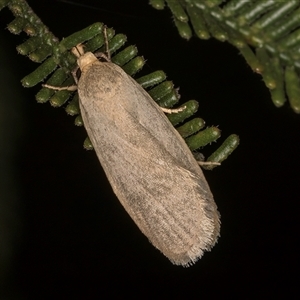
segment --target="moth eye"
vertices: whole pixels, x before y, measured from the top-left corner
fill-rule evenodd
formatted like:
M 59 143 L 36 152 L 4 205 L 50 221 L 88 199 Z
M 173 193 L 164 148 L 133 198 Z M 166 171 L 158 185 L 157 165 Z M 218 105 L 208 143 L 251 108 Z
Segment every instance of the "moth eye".
M 79 67 L 78 70 L 76 72 L 76 77 L 79 79 L 81 76 L 81 71 Z
M 98 59 L 99 61 L 104 63 L 108 62 L 106 58 L 102 57 L 98 57 Z

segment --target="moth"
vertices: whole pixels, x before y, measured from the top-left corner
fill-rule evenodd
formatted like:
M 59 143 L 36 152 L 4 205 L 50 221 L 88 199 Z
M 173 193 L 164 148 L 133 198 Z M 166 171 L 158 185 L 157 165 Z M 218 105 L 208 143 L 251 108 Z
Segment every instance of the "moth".
M 124 72 L 122 68 L 111 62 L 109 57 L 102 53 L 96 56 L 101 56 L 102 62 L 91 52 L 84 53 L 83 48 L 79 46 L 72 51 L 77 57 L 77 63 L 81 71 L 81 75 L 79 79 L 74 74 L 76 86 L 58 88 L 46 85 L 45 86 L 54 89 L 78 90 L 80 110 L 86 130 L 97 155 L 115 194 L 127 212 L 142 232 L 150 241 L 159 250 L 175 265 L 190 266 L 215 245 L 220 231 L 220 217 L 208 184 L 199 165 L 183 139 L 166 117 L 163 111 L 137 82 Z

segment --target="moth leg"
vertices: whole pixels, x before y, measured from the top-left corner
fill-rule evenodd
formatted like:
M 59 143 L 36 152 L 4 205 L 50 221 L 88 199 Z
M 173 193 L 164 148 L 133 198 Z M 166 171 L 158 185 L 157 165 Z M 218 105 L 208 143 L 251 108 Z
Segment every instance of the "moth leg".
M 62 90 L 75 91 L 77 90 L 77 85 L 68 86 L 64 87 L 58 87 L 45 84 L 42 85 L 42 86 L 53 90 L 62 91 Z
M 185 106 L 175 109 L 171 109 L 160 107 L 163 112 L 170 114 L 174 113 L 178 113 L 186 109 L 186 106 Z
M 77 66 L 71 73 L 75 82 L 76 86 L 78 85 L 77 70 L 78 72 L 79 66 Z
M 201 166 L 218 166 L 222 164 L 218 162 L 214 162 L 210 161 L 212 162 L 207 161 L 209 162 L 197 161 L 197 163 Z
M 78 80 L 77 76 L 77 72 L 79 68 L 78 65 L 71 73 L 76 84 L 74 85 L 63 87 L 58 87 L 45 84 L 41 85 L 44 87 L 54 90 L 60 91 L 62 90 L 75 91 L 77 90 Z
M 110 61 L 111 61 L 111 57 L 109 49 L 108 41 L 107 32 L 107 27 L 104 25 L 103 33 L 105 42 L 105 46 L 107 55 L 107 57 L 109 60 Z

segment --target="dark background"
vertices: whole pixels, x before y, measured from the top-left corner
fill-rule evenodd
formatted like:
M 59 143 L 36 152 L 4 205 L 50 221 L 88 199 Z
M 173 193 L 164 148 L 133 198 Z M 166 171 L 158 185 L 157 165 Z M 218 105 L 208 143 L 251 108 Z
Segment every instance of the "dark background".
M 23 89 L 19 80 L 35 69 L 34 63 L 16 53 L 15 47 L 26 39 L 24 35 L 14 36 L 4 29 L 13 18 L 8 8 L 0 12 L 2 57 L 1 68 L 1 83 L 12 93 L 8 101 L 1 97 L 9 111 L 1 110 L 9 123 L 3 124 L 8 136 L 14 136 L 13 131 L 17 132 L 13 149 L 12 170 L 13 185 L 8 188 L 15 193 L 12 205 L 8 205 L 8 215 L 13 217 L 2 227 L 12 234 L 1 242 L 4 249 L 11 242 L 11 257 L 7 259 L 9 267 L 3 290 L 3 299 L 61 299 L 152 298 L 201 299 L 218 297 L 234 299 L 252 299 L 258 295 L 262 297 L 289 296 L 297 288 L 296 283 L 299 278 L 298 249 L 299 236 L 300 136 L 300 116 L 295 114 L 288 104 L 278 110 L 272 103 L 268 91 L 259 75 L 254 74 L 233 46 L 215 40 L 203 41 L 193 37 L 189 42 L 179 38 L 169 10 L 155 11 L 146 0 L 73 1 L 93 7 L 75 5 L 57 1 L 32 1 L 28 3 L 55 35 L 62 38 L 95 22 L 100 21 L 127 35 L 130 44 L 135 44 L 147 61 L 145 68 L 146 74 L 162 68 L 180 90 L 183 101 L 196 98 L 199 102 L 199 114 L 209 125 L 219 125 L 223 135 L 220 141 L 204 149 L 204 153 L 208 155 L 231 133 L 239 134 L 241 141 L 240 146 L 221 166 L 212 171 L 204 171 L 222 216 L 221 237 L 217 245 L 191 268 L 175 266 L 149 243 L 123 209 L 114 195 L 94 152 L 83 150 L 84 129 L 73 126 L 74 118 L 67 116 L 63 109 L 54 109 L 48 104 L 37 104 L 34 97 L 39 88 Z M 6 150 L 10 146 L 2 143 Z M 3 203 L 8 192 L 4 192 Z

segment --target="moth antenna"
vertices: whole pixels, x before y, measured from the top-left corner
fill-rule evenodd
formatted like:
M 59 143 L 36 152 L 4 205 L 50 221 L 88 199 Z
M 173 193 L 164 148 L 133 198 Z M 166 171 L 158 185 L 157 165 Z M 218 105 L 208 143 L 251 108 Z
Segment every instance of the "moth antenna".
M 79 57 L 81 54 L 77 46 L 73 47 L 75 48 L 78 54 Z
M 83 55 L 84 55 L 84 51 L 83 48 L 84 48 L 83 44 L 79 44 L 75 46 L 71 49 L 71 52 L 78 58 Z

